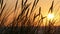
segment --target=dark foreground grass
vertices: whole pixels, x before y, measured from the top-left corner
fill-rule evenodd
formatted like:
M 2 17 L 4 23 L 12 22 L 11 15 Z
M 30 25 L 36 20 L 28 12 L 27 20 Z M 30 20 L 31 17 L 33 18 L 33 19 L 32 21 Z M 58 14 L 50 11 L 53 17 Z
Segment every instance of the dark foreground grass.
M 13 27 L 14 28 L 10 27 L 1 27 L 0 30 L 0 34 L 49 34 L 48 32 L 48 28 L 50 27 L 47 26 L 43 27 L 45 26 L 40 27 L 36 27 L 30 26 L 26 27 L 22 26 L 23 27 L 17 27 L 19 28 Z M 55 29 L 51 29 L 55 31 L 51 31 L 50 30 L 50 34 L 51 34 L 53 33 L 52 32 L 54 33 L 52 34 L 59 34 L 60 34 L 60 26 L 56 26 L 52 27 Z

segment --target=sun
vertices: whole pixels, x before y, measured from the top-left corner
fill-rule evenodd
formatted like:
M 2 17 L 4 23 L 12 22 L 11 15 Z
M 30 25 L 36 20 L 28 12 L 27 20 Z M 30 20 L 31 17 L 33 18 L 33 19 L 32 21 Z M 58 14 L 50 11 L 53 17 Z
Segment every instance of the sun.
M 47 18 L 49 19 L 53 19 L 54 17 L 54 15 L 52 14 L 48 14 Z

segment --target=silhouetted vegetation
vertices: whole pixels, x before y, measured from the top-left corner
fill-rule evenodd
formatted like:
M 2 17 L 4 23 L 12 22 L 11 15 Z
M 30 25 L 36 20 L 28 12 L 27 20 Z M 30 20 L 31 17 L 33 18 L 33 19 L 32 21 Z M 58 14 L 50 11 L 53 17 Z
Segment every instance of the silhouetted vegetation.
M 41 7 L 39 7 L 38 11 L 39 9 L 38 13 L 39 12 L 38 14 L 34 13 L 34 12 L 39 1 L 40 0 L 34 0 L 31 10 L 30 11 L 30 7 L 32 3 L 28 3 L 28 0 L 21 0 L 21 8 L 20 6 L 21 10 L 20 9 L 21 14 L 20 12 L 17 18 L 17 16 L 16 9 L 17 11 L 18 4 L 18 0 L 16 0 L 14 11 L 13 10 L 10 14 L 9 12 L 11 11 L 6 12 L 8 11 L 6 10 L 7 11 L 3 11 L 6 9 L 6 4 L 7 6 L 6 2 L 3 6 L 4 1 L 3 3 L 4 0 L 0 0 L 1 7 L 0 8 L 1 8 L 0 11 L 0 34 L 59 34 L 60 31 L 59 30 L 60 27 L 55 27 L 54 25 L 56 22 L 57 21 L 53 19 L 52 21 L 50 20 L 48 21 L 49 25 L 47 26 L 41 26 L 41 25 L 43 22 L 46 17 L 47 19 L 47 16 L 44 17 L 41 12 L 42 12 L 41 9 Z M 10 24 L 6 25 L 8 26 L 3 25 L 7 22 L 7 18 L 13 13 L 15 14 L 13 15 L 14 17 Z M 52 2 L 52 4 L 48 12 L 48 14 L 51 13 L 53 13 L 53 10 L 54 0 Z M 34 23 L 37 23 L 37 26 L 34 25 Z M 37 21 L 35 21 L 37 17 L 38 17 Z M 31 20 L 30 16 L 31 17 L 33 18 Z M 34 16 L 31 16 L 32 14 Z M 7 14 L 7 15 L 6 16 L 6 14 Z M 47 23 L 47 22 L 46 21 L 46 23 Z M 20 25 L 19 26 L 19 24 L 20 24 Z M 57 31 L 57 29 L 58 29 L 58 30 Z M 9 13 L 9 14 L 8 14 L 8 13 Z

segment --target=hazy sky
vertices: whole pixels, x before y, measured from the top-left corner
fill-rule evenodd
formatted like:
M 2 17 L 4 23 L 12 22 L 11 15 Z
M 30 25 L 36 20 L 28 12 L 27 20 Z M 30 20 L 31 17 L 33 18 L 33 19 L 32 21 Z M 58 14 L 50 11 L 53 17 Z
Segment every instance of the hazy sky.
M 46 14 L 48 14 L 44 12 L 47 12 L 50 7 L 52 3 L 52 0 L 39 0 L 39 2 L 37 8 L 40 7 L 42 8 L 42 12 Z M 16 0 L 5 0 L 7 3 L 7 7 L 11 7 L 9 8 L 14 7 Z M 57 10 L 60 6 L 60 0 L 54 0 L 54 4 L 55 8 L 54 6 L 54 12 L 57 11 Z M 28 1 L 33 3 L 33 0 L 28 0 Z M 19 5 L 21 1 L 22 0 L 19 0 Z
M 41 10 L 42 10 L 42 13 L 43 15 L 46 16 L 51 5 L 52 4 L 52 0 L 39 0 L 39 3 L 38 3 L 37 8 L 41 7 L 42 8 Z M 60 10 L 58 10 L 58 7 L 60 9 L 60 0 L 54 0 L 54 9 L 53 9 L 54 13 L 56 13 L 58 15 L 56 18 L 58 18 L 58 20 L 60 22 L 60 19 L 58 17 L 60 16 Z M 12 8 L 13 11 L 16 0 L 4 0 L 4 2 L 6 2 L 7 3 L 7 6 L 6 6 L 7 8 L 5 9 L 6 11 L 7 9 L 10 10 Z M 18 3 L 18 8 L 19 8 L 21 2 L 21 0 L 18 0 L 19 3 Z M 33 0 L 28 0 L 28 1 L 33 3 Z M 60 25 L 59 23 L 56 24 Z M 12 7 L 13 7 L 13 8 Z M 9 9 L 8 8 L 9 8 Z M 58 10 L 58 11 L 57 10 Z M 36 11 L 37 12 L 37 11 Z

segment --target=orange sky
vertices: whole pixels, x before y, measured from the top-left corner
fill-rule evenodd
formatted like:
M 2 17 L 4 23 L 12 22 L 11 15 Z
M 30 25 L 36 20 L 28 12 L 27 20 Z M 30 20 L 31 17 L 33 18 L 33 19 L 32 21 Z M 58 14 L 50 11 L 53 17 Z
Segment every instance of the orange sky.
M 37 6 L 37 8 L 40 7 L 42 8 L 42 14 L 43 14 L 43 16 L 46 16 L 48 12 L 49 9 L 52 3 L 52 0 L 39 0 L 39 2 Z M 58 7 L 60 9 L 60 0 L 54 0 L 54 6 L 55 6 L 53 10 L 55 14 L 56 13 L 56 17 L 58 19 L 56 25 L 60 25 L 60 10 L 59 11 L 57 11 L 58 10 Z M 6 2 L 7 3 L 7 6 L 6 6 L 7 8 L 5 10 L 6 11 L 8 9 L 8 10 L 11 10 L 10 12 L 13 11 L 16 0 L 4 0 L 4 2 Z M 18 8 L 21 9 L 19 8 L 21 5 L 20 5 L 21 0 L 18 1 L 19 3 L 18 4 Z M 28 0 L 29 2 L 33 2 L 33 0 Z M 38 13 L 36 9 L 36 13 Z M 12 8 L 12 11 L 11 8 Z M 13 7 L 13 8 L 12 7 Z M 9 9 L 8 8 L 9 8 Z M 20 10 L 19 10 L 20 11 Z M 12 16 L 12 15 L 11 15 Z M 11 18 L 11 17 L 10 18 Z

